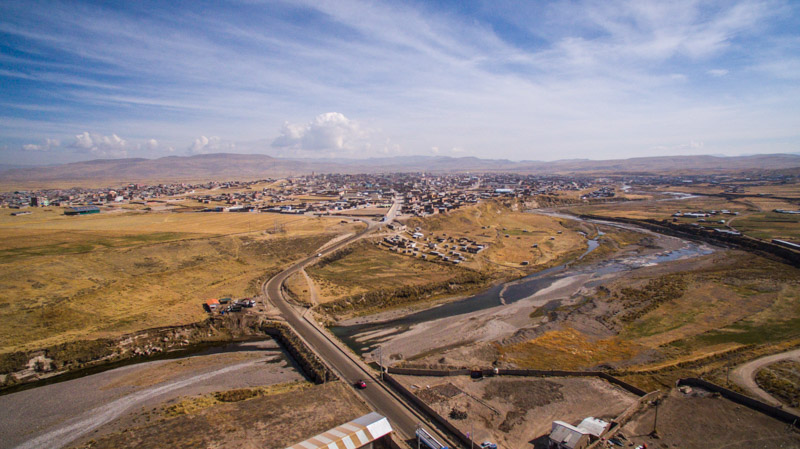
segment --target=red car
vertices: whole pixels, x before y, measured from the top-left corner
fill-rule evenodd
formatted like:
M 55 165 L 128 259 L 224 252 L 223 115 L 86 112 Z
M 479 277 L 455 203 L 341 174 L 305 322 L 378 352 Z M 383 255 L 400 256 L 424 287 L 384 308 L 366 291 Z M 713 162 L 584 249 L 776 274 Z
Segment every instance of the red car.
M 355 383 L 355 387 L 359 389 L 365 389 L 367 386 L 366 382 L 364 380 L 360 380 Z

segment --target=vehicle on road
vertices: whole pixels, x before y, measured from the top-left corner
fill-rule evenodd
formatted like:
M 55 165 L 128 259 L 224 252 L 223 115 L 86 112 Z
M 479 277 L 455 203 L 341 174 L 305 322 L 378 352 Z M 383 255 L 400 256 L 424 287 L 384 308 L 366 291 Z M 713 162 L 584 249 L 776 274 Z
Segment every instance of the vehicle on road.
M 318 257 L 322 257 L 322 253 L 318 253 L 317 256 Z
M 367 386 L 366 382 L 363 380 L 359 380 L 355 383 L 355 387 L 359 389 L 365 389 Z
M 484 441 L 480 446 L 480 448 L 485 449 L 498 449 L 498 446 L 494 443 L 488 441 Z

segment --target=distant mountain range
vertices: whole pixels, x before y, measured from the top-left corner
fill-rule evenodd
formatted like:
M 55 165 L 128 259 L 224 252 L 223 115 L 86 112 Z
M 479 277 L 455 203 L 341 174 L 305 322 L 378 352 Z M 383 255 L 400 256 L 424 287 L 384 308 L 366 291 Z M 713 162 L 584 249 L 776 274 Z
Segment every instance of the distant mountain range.
M 581 159 L 546 162 L 536 161 L 513 161 L 502 159 L 481 159 L 474 157 L 417 156 L 359 159 L 284 159 L 265 155 L 221 153 L 191 156 L 172 156 L 156 159 L 104 159 L 42 167 L 8 168 L 0 172 L 0 182 L 7 184 L 55 183 L 78 183 L 87 181 L 112 180 L 117 182 L 227 180 L 240 179 L 244 180 L 318 173 L 379 173 L 402 172 L 454 173 L 473 172 L 510 172 L 536 174 L 612 175 L 617 174 L 686 174 L 784 170 L 800 168 L 800 155 L 778 154 L 731 157 L 711 156 L 677 156 L 649 157 L 613 160 L 593 160 Z

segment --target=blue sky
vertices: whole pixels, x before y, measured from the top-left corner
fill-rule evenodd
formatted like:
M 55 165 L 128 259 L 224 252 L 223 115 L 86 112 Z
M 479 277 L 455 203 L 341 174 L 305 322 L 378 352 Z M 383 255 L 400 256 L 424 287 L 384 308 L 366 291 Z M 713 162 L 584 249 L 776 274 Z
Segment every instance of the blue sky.
M 219 152 L 260 153 L 286 157 L 380 157 L 417 154 L 539 160 L 574 158 L 602 159 L 677 154 L 750 154 L 800 151 L 800 2 L 773 0 L 676 1 L 616 0 L 580 1 L 395 2 L 327 1 L 44 2 L 6 0 L 0 3 L 0 164 L 37 164 L 120 157 L 155 157 Z

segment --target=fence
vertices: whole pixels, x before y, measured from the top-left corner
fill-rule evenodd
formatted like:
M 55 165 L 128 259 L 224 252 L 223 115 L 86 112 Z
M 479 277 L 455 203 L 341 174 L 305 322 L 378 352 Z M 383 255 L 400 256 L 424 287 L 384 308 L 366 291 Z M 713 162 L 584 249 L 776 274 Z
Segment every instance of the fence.
M 492 369 L 481 369 L 480 371 L 482 376 L 502 375 L 526 377 L 598 377 L 618 386 L 635 395 L 640 396 L 644 396 L 647 392 L 604 372 L 596 371 L 575 371 L 553 370 L 511 369 L 498 369 L 496 372 Z M 389 367 L 386 372 L 401 375 L 441 377 L 445 377 L 463 375 L 470 375 L 473 370 L 465 369 L 443 370 L 433 370 L 409 368 L 393 368 Z
M 685 378 L 678 380 L 677 385 L 680 386 L 684 385 L 698 387 L 710 391 L 718 393 L 727 399 L 733 401 L 799 428 L 800 428 L 800 417 L 783 409 L 769 405 L 765 403 L 720 386 L 698 378 Z

